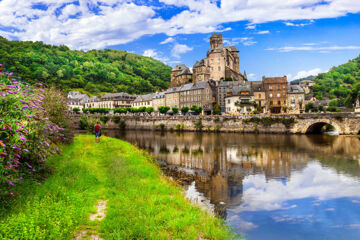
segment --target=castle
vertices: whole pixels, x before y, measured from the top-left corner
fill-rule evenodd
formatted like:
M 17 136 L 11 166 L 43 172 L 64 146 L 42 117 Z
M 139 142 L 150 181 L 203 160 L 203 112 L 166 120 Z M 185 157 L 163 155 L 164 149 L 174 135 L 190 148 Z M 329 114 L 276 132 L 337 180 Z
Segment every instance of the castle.
M 186 65 L 176 65 L 173 69 L 171 73 L 171 82 L 170 87 L 179 87 L 191 82 L 200 82 L 204 81 L 213 80 L 217 83 L 223 80 L 230 79 L 234 81 L 244 81 L 246 77 L 240 73 L 238 50 L 235 46 L 229 46 L 223 47 L 223 40 L 221 32 L 219 34 L 213 33 L 210 38 L 210 51 L 207 52 L 207 57 L 197 62 L 193 65 L 192 72 L 190 70 Z

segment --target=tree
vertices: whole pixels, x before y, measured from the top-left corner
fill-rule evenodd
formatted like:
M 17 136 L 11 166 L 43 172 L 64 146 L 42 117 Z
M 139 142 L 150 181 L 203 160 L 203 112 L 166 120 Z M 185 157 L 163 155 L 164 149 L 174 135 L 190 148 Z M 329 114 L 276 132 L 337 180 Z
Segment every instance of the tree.
M 189 112 L 189 107 L 185 106 L 181 108 L 181 111 L 183 115 L 187 115 L 185 114 Z
M 170 109 L 170 107 L 166 106 L 160 106 L 158 109 L 161 114 L 166 114 Z
M 147 108 L 143 106 L 144 107 L 139 107 L 138 110 L 138 112 L 145 112 Z
M 199 115 L 202 111 L 202 107 L 194 105 L 191 107 L 191 111 L 195 112 L 196 115 Z
M 214 105 L 213 114 L 218 115 L 222 114 L 221 113 L 221 106 L 217 104 Z
M 147 107 L 146 110 L 147 113 L 150 114 L 153 112 L 154 112 L 154 108 L 152 107 Z
M 177 107 L 173 107 L 172 110 L 173 113 L 176 114 L 180 111 L 179 110 Z
M 80 109 L 76 107 L 72 109 L 74 110 L 73 111 L 76 113 L 77 113 L 81 110 Z

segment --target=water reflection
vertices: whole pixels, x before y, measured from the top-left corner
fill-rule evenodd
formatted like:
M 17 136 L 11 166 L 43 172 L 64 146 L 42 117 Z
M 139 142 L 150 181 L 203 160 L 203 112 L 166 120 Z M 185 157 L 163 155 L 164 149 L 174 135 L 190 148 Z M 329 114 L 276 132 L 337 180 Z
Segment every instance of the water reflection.
M 248 234 L 247 239 L 301 239 L 305 238 L 316 239 L 345 239 L 360 239 L 360 185 L 359 181 L 360 171 L 360 139 L 356 137 L 331 136 L 279 135 L 248 135 L 227 133 L 215 134 L 140 132 L 132 131 L 123 133 L 115 132 L 110 132 L 106 134 L 124 139 L 148 151 L 167 165 L 163 167 L 165 173 L 181 181 L 186 193 L 192 200 L 212 210 L 227 221 L 237 232 Z

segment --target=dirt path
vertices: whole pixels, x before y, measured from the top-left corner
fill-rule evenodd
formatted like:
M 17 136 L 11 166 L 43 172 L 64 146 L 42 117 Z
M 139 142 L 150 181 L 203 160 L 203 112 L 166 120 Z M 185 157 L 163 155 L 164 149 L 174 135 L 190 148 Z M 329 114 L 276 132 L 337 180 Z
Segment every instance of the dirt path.
M 94 240 L 104 240 L 98 236 L 97 233 L 97 228 L 100 226 L 88 226 L 86 229 L 80 230 L 74 239 L 75 240 L 89 239 Z M 90 215 L 89 220 L 92 221 L 97 221 L 101 222 L 105 217 L 106 216 L 107 202 L 109 201 L 105 200 L 99 200 L 96 206 L 97 210 L 97 212 L 93 214 Z

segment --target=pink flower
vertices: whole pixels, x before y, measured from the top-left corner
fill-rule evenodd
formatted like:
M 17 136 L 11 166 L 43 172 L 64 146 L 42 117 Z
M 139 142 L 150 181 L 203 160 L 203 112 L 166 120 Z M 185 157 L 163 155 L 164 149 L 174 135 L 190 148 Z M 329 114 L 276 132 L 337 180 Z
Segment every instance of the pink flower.
M 15 187 L 17 186 L 9 180 L 8 179 L 8 184 Z
M 23 151 L 28 152 L 30 151 L 26 149 L 22 149 L 24 150 Z

